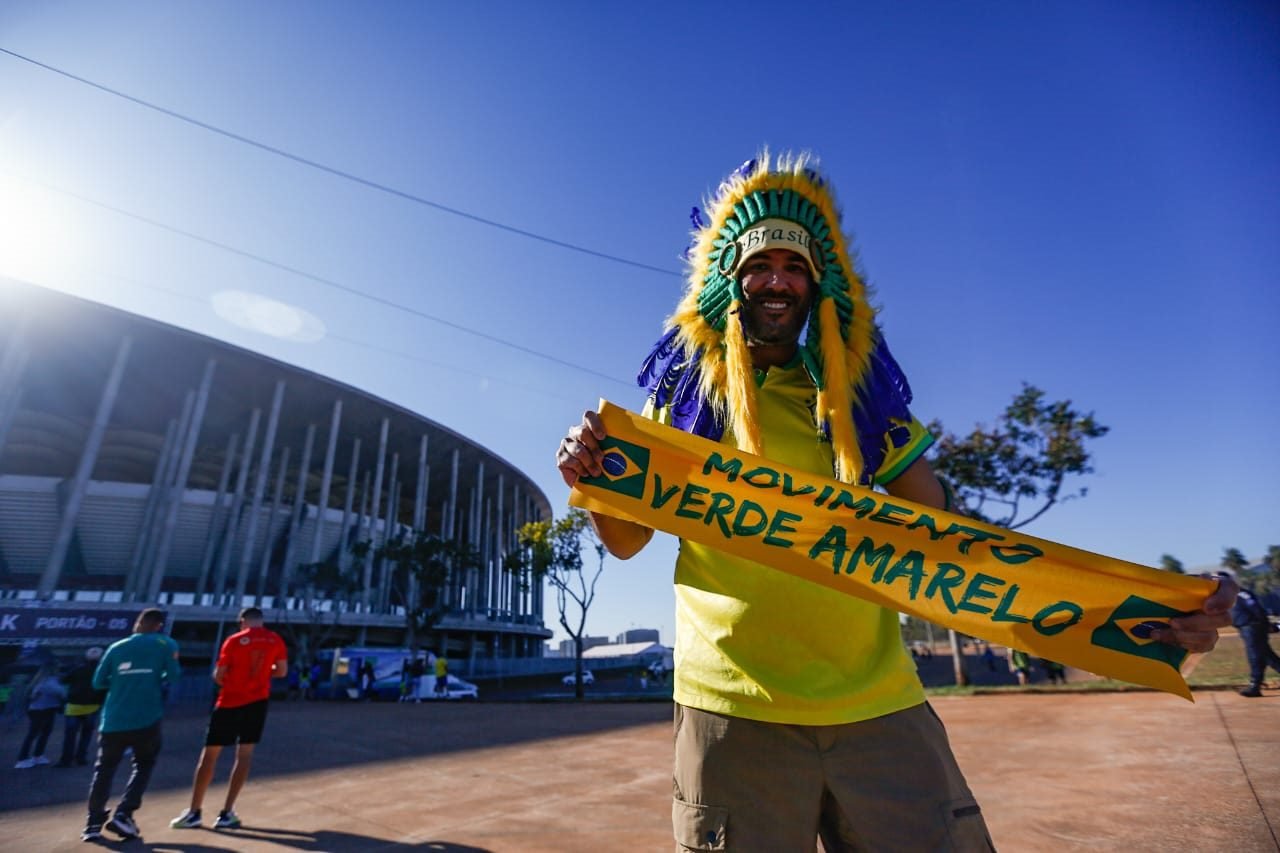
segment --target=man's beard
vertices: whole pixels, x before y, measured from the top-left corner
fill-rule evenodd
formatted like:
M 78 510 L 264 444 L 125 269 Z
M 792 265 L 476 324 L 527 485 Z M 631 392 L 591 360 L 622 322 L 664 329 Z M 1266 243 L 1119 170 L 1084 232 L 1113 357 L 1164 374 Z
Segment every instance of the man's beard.
M 790 309 L 781 317 L 774 318 L 748 301 L 744 304 L 742 317 L 744 337 L 749 344 L 773 346 L 798 343 L 809 315 L 806 306 L 793 302 Z

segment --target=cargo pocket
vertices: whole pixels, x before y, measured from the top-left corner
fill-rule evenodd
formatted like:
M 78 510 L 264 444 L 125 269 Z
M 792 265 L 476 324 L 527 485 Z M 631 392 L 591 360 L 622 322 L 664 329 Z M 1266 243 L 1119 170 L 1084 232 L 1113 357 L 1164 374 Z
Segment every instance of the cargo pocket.
M 947 827 L 952 849 L 958 853 L 992 853 L 995 849 L 976 800 L 970 797 L 951 801 L 944 806 L 943 820 Z
M 682 849 L 692 851 L 726 851 L 726 827 L 728 816 L 728 808 L 687 803 L 680 800 L 673 800 L 672 813 L 672 822 L 675 839 Z

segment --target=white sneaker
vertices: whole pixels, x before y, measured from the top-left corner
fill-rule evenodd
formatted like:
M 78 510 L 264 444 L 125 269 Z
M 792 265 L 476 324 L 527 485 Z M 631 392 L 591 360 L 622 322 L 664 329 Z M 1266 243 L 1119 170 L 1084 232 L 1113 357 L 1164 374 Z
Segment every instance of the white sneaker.
M 41 755 L 40 756 L 36 756 L 31 759 L 34 763 L 34 765 L 40 766 L 47 765 L 51 763 L 45 756 Z
M 34 758 L 29 758 L 20 760 L 14 764 L 15 769 L 29 769 L 36 766 L 36 762 Z

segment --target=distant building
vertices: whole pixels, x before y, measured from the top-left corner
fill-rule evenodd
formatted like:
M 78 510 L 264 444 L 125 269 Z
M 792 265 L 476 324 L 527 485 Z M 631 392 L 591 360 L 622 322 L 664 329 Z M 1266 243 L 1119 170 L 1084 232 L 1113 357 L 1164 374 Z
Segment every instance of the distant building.
M 647 668 L 659 663 L 664 670 L 669 671 L 674 669 L 673 650 L 656 642 L 641 641 L 621 644 L 607 644 L 595 646 L 583 654 L 584 661 L 613 661 L 616 665 L 625 661 L 627 665 L 636 664 Z
M 660 642 L 659 633 L 658 629 L 650 629 L 638 628 L 627 630 L 616 636 L 614 642 L 620 644 L 626 644 L 644 642 L 655 643 Z
M 588 649 L 609 644 L 609 638 L 601 636 L 592 637 L 585 635 L 582 639 L 582 647 L 584 652 Z M 559 652 L 557 656 L 562 657 L 576 657 L 574 641 L 570 639 L 566 640 L 562 640 L 559 645 Z

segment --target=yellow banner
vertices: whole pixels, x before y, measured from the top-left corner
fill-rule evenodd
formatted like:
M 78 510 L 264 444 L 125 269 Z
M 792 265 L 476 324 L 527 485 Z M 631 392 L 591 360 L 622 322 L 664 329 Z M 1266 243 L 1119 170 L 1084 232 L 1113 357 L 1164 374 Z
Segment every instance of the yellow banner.
M 1160 571 L 1046 541 L 788 467 L 648 420 L 602 400 L 600 413 L 607 432 L 603 476 L 579 479 L 569 498 L 573 506 L 632 521 L 742 557 L 850 595 L 969 634 L 1102 675 L 1192 698 L 1180 671 L 1187 651 L 1149 640 L 1149 624 L 1199 609 L 1215 585 L 1210 580 Z

